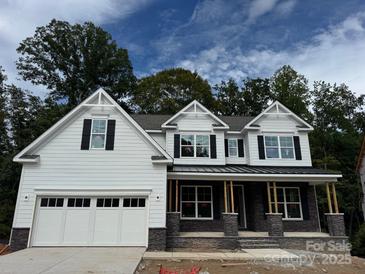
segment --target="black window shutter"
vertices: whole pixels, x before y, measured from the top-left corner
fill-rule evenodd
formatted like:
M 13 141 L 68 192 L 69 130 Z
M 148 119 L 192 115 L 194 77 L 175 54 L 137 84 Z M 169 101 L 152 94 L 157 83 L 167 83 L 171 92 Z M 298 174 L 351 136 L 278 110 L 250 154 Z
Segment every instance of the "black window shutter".
M 228 152 L 228 139 L 226 139 L 224 140 L 225 150 L 225 157 L 229 157 Z
M 81 150 L 89 150 L 90 142 L 91 126 L 92 120 L 90 119 L 84 119 L 83 126 L 82 136 L 81 145 Z
M 238 139 L 238 156 L 240 157 L 244 157 L 244 140 L 242 139 Z
M 115 130 L 116 120 L 108 120 L 107 130 L 106 143 L 105 149 L 108 150 L 113 150 L 114 148 Z
M 301 148 L 300 144 L 300 140 L 299 136 L 293 136 L 294 144 L 294 148 L 295 152 L 296 160 L 302 160 Z
M 180 158 L 180 134 L 175 134 L 174 137 L 174 158 Z
M 257 137 L 258 145 L 259 159 L 265 159 L 265 154 L 264 141 L 264 137 L 262 135 L 258 135 Z
M 216 143 L 216 135 L 210 135 L 210 148 L 211 152 L 210 150 L 211 157 L 212 159 L 216 159 L 217 158 Z
M 309 213 L 308 200 L 307 187 L 310 187 L 308 186 L 304 186 L 300 187 L 300 193 L 302 208 L 303 219 L 305 220 L 309 220 Z

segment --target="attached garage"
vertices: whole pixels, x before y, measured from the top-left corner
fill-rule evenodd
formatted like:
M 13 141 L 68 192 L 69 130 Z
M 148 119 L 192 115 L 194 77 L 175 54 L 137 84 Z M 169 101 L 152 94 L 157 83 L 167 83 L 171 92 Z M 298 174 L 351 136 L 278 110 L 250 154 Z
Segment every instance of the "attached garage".
M 146 197 L 55 197 L 40 197 L 37 199 L 36 208 L 33 224 L 31 246 L 147 246 L 148 222 L 147 205 L 148 201 Z

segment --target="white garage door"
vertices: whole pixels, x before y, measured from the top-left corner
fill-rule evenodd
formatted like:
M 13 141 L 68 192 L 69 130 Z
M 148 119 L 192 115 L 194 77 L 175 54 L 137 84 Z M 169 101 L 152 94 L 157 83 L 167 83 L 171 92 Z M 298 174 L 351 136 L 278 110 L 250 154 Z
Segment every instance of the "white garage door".
M 144 197 L 40 197 L 37 201 L 36 213 L 32 233 L 32 246 L 147 246 L 147 209 L 146 204 L 148 200 Z

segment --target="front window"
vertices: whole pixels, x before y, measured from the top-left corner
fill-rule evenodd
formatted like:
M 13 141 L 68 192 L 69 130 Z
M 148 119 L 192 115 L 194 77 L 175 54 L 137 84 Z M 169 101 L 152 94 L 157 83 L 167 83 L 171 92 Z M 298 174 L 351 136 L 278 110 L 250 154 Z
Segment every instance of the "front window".
M 181 186 L 181 215 L 182 219 L 212 219 L 212 188 L 209 186 Z
M 283 214 L 283 219 L 287 219 L 300 220 L 302 219 L 302 211 L 300 197 L 300 193 L 299 188 L 293 187 L 277 187 L 277 189 L 278 212 Z M 272 187 L 271 189 L 271 200 L 272 208 L 276 207 L 275 206 L 274 197 L 274 192 Z
M 266 158 L 273 159 L 277 158 L 288 159 L 294 159 L 294 147 L 293 140 L 292 136 L 265 136 L 265 146 Z
M 184 157 L 209 157 L 209 136 L 207 135 L 194 135 L 191 134 L 187 135 L 181 135 L 181 156 Z
M 92 122 L 91 141 L 91 148 L 94 149 L 104 149 L 105 147 L 106 134 L 106 130 L 107 124 L 105 119 L 93 119 Z
M 228 139 L 228 151 L 229 157 L 237 157 L 238 155 L 238 143 L 237 139 Z

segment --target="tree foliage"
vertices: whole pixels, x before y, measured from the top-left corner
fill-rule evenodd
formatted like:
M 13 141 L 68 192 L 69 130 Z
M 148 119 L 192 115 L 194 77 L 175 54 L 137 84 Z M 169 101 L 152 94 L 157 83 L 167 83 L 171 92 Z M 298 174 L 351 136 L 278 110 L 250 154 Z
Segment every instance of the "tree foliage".
M 207 81 L 194 72 L 180 68 L 174 68 L 161 71 L 153 75 L 140 79 L 136 89 L 131 98 L 131 104 L 136 111 L 140 113 L 151 113 L 168 114 L 175 113 L 184 107 L 193 100 L 197 100 L 208 108 L 214 108 L 214 99 L 211 92 L 211 88 Z
M 16 64 L 19 73 L 24 79 L 29 81 L 34 84 L 46 86 L 50 91 L 50 96 L 55 100 L 66 100 L 70 106 L 74 106 L 78 104 L 87 97 L 99 87 L 103 87 L 110 95 L 120 103 L 122 103 L 124 98 L 133 91 L 135 83 L 135 78 L 130 60 L 126 49 L 119 48 L 109 33 L 89 22 L 82 24 L 71 25 L 70 23 L 63 21 L 52 20 L 48 25 L 37 28 L 34 35 L 23 40 L 17 50 L 21 55 Z

